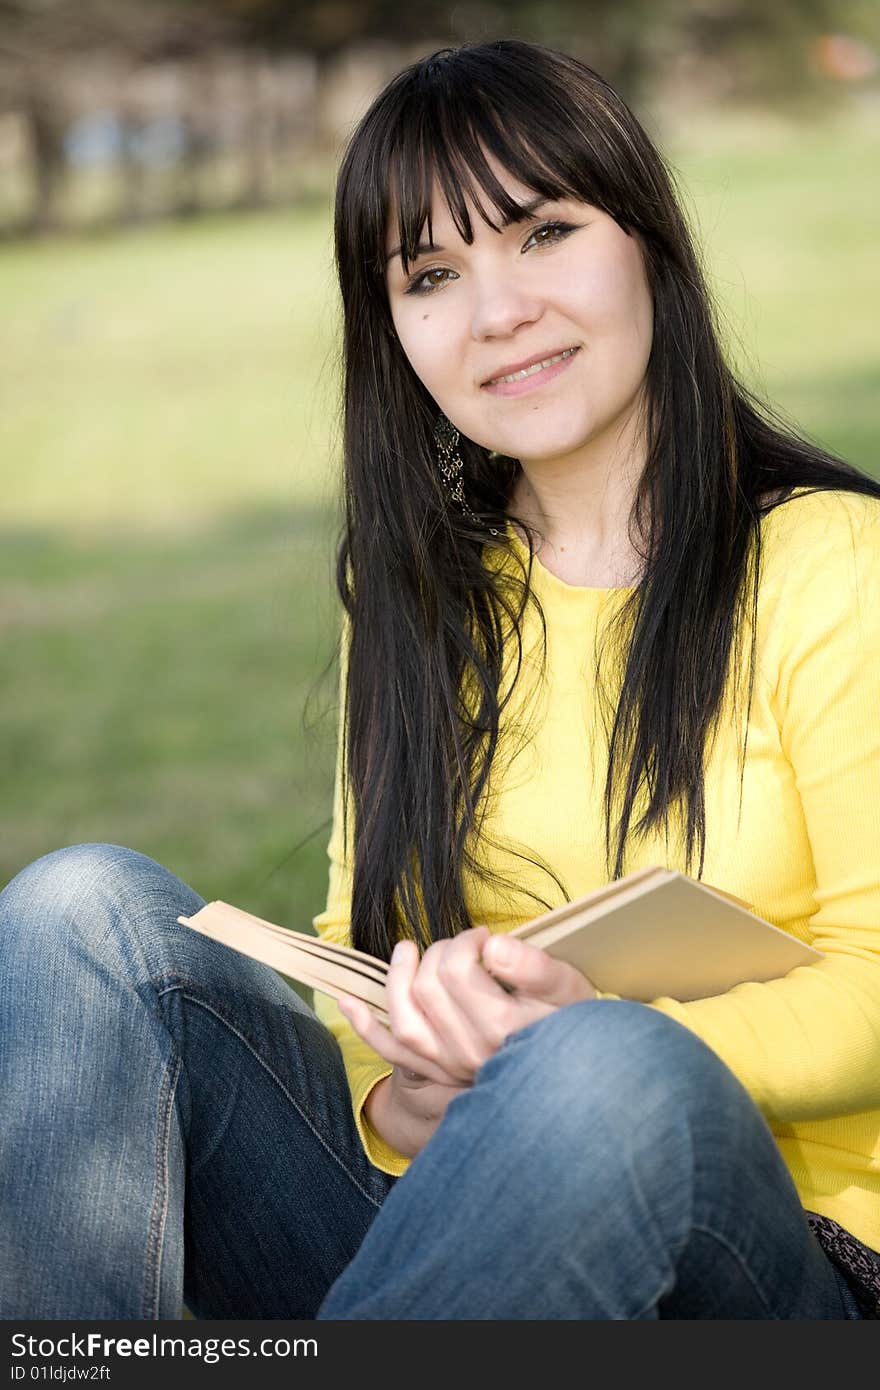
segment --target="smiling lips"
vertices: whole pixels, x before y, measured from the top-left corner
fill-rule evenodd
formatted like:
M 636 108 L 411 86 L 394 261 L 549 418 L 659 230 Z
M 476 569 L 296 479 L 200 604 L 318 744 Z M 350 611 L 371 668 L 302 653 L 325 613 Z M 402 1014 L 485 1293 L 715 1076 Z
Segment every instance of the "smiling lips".
M 484 382 L 482 388 L 501 395 L 518 395 L 552 379 L 566 369 L 571 359 L 579 349 L 573 346 L 545 357 L 531 360 L 506 372 Z

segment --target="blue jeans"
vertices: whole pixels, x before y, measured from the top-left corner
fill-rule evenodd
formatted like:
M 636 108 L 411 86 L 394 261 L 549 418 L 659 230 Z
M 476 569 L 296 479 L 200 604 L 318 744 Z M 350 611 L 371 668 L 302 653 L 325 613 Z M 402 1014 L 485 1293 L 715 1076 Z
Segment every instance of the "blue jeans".
M 450 1106 L 437 1132 L 400 1180 L 385 1175 L 367 1160 L 355 1130 L 339 1046 L 277 973 L 175 922 L 204 901 L 156 861 L 120 846 L 90 843 L 56 851 L 22 869 L 0 896 L 0 1318 L 176 1319 L 183 1301 L 198 1318 L 459 1319 L 858 1318 L 853 1296 L 812 1235 L 772 1135 L 745 1090 L 709 1048 L 679 1024 L 638 1003 L 598 1001 L 570 1005 L 512 1035 Z

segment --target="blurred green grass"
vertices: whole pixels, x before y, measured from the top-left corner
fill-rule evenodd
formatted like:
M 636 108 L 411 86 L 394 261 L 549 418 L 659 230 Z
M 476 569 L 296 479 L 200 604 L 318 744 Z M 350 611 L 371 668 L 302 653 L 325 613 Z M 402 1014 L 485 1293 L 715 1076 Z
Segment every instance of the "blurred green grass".
M 225 897 L 299 927 L 321 908 L 324 889 L 337 695 L 332 661 L 337 615 L 333 584 L 334 480 L 331 474 L 335 297 L 326 200 L 290 213 L 160 226 L 110 238 L 17 245 L 0 256 L 0 371 L 6 387 L 0 430 L 4 504 L 0 558 L 0 611 L 7 678 L 0 689 L 3 783 L 0 883 L 40 853 L 66 843 L 111 839 L 157 857 L 209 897 Z
M 331 272 L 329 199 L 294 210 L 146 228 L 110 237 L 19 245 L 0 253 L 0 457 L 4 458 L 0 600 L 5 676 L 0 688 L 4 793 L 0 818 L 0 883 L 40 854 L 64 844 L 106 839 L 151 853 L 209 898 L 222 897 L 299 929 L 324 905 L 336 707 L 332 658 L 338 622 L 332 569 L 336 519 L 336 301 Z M 741 373 L 813 435 L 869 471 L 880 472 L 876 402 L 880 373 L 876 199 L 864 171 L 876 165 L 880 137 L 866 121 L 840 120 L 798 130 L 715 120 L 665 143 L 683 183 Z

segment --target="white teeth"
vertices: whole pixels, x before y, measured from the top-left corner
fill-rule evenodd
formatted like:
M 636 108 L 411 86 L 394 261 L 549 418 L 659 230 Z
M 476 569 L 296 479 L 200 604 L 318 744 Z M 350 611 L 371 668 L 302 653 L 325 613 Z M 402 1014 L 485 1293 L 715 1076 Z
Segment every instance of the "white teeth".
M 576 349 L 572 347 L 542 361 L 533 364 L 527 368 L 512 374 L 499 377 L 491 380 L 488 384 L 496 384 L 502 382 L 513 382 L 532 375 L 543 369 L 572 355 Z

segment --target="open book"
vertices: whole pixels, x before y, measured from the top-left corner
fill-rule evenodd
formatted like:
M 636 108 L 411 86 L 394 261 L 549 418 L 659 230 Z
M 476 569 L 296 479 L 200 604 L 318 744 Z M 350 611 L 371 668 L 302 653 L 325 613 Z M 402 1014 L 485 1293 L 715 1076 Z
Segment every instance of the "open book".
M 646 868 L 513 928 L 508 935 L 526 940 L 577 967 L 599 991 L 649 1003 L 662 995 L 685 1001 L 723 993 L 740 982 L 771 980 L 822 958 L 822 954 L 752 913 L 746 904 L 685 875 L 660 868 Z M 180 922 L 271 967 L 306 986 L 335 997 L 345 993 L 364 1000 L 381 1020 L 387 1022 L 384 984 L 389 965 L 374 956 L 303 933 L 275 925 L 221 901 L 213 901 Z

